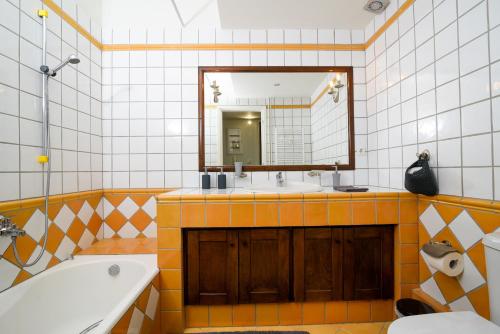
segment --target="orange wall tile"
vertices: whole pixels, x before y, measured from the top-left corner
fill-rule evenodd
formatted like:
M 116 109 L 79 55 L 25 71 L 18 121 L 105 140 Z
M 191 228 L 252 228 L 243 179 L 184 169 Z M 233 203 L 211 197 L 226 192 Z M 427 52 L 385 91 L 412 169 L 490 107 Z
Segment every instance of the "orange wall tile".
M 376 223 L 375 207 L 375 203 L 372 201 L 367 201 L 363 202 L 352 202 L 353 214 L 353 225 L 368 225 Z
M 182 227 L 201 227 L 205 226 L 205 203 L 181 203 L 181 223 Z
M 325 303 L 325 323 L 344 323 L 348 321 L 348 303 L 344 301 L 334 301 Z
M 175 249 L 180 249 L 181 247 L 181 234 L 179 233 L 179 229 L 175 228 L 158 228 L 158 248 Z
M 180 204 L 162 204 L 157 206 L 157 222 L 159 227 L 180 227 L 180 216 L 181 218 Z
M 279 224 L 278 219 L 278 203 L 274 202 L 256 202 L 255 207 L 256 216 L 255 217 L 256 226 L 262 226 L 260 227 L 271 226 L 276 226 Z
M 302 202 L 280 202 L 279 204 L 280 226 L 303 226 L 303 207 Z
M 180 290 L 162 290 L 161 292 L 160 290 L 161 300 L 161 310 L 164 311 L 180 311 L 182 308 L 182 291 Z
M 175 269 L 163 270 L 164 269 L 160 270 L 160 283 L 161 289 L 182 289 L 182 274 L 180 269 Z
M 392 201 L 379 200 L 377 203 L 377 224 L 398 224 L 399 220 L 399 214 L 398 201 Z
M 209 326 L 214 327 L 219 327 L 232 326 L 232 306 L 228 305 L 216 305 L 212 306 L 209 306 Z
M 207 227 L 228 227 L 230 223 L 230 218 L 229 214 L 230 212 L 228 203 L 206 203 L 206 223 Z
M 369 322 L 371 319 L 371 306 L 369 301 L 350 301 L 347 303 L 348 307 L 347 315 L 348 313 L 348 322 Z
M 305 201 L 304 204 L 304 225 L 309 226 L 323 226 L 328 224 L 327 209 L 327 201 L 317 202 L 313 202 Z
M 231 204 L 231 226 L 236 227 L 249 227 L 254 225 L 254 202 L 248 203 L 243 203 L 235 202 Z
M 350 201 L 331 201 L 328 203 L 329 217 L 329 225 L 352 225 L 352 207 Z
M 278 304 L 257 304 L 256 309 L 256 325 L 260 326 L 279 325 Z
M 418 211 L 417 200 L 400 200 L 399 209 L 400 220 L 399 224 L 417 224 L 418 222 Z
M 325 319 L 325 304 L 321 302 L 313 302 L 311 303 L 304 303 L 303 306 L 303 324 L 319 324 L 324 323 Z
M 180 269 L 182 260 L 181 259 L 181 250 L 159 249 L 158 252 L 158 264 L 160 269 Z
M 279 319 L 280 325 L 297 325 L 302 324 L 302 303 L 283 303 L 279 305 Z
M 247 304 L 243 304 L 239 305 L 233 305 L 232 310 L 233 326 L 251 326 L 255 325 L 256 321 L 256 309 L 255 305 Z
M 186 316 L 186 323 L 187 327 L 205 327 L 209 326 L 209 310 L 208 306 L 188 306 L 185 308 Z

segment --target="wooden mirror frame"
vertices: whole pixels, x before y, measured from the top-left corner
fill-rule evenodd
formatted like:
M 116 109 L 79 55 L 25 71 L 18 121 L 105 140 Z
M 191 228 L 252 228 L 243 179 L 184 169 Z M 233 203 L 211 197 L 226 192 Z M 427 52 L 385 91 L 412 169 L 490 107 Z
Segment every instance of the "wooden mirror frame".
M 199 139 L 199 146 L 198 150 L 199 158 L 199 171 L 204 171 L 206 167 L 208 171 L 213 172 L 220 171 L 221 166 L 226 171 L 234 171 L 234 165 L 215 166 L 205 166 L 205 135 L 204 122 L 205 100 L 204 91 L 205 73 L 216 72 L 240 72 L 247 73 L 260 72 L 262 73 L 269 72 L 340 72 L 347 73 L 348 125 L 349 136 L 348 141 L 348 146 L 349 164 L 338 165 L 339 170 L 355 170 L 355 156 L 354 152 L 355 148 L 354 138 L 354 110 L 353 67 L 349 66 L 249 66 L 233 66 L 229 67 L 223 66 L 198 67 L 198 103 L 199 107 L 198 114 L 199 127 L 198 131 Z M 324 164 L 317 165 L 313 164 L 307 165 L 243 165 L 243 171 L 299 171 L 322 170 L 334 170 L 336 166 Z M 320 97 L 327 91 L 325 89 Z

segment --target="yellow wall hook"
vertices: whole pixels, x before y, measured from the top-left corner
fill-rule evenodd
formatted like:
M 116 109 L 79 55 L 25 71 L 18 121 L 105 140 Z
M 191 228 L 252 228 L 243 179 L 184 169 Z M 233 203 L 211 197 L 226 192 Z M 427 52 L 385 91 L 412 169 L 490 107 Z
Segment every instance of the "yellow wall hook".
M 38 156 L 37 159 L 38 163 L 42 164 L 47 163 L 48 163 L 48 156 L 42 155 Z
M 48 10 L 45 10 L 41 9 L 37 11 L 37 15 L 40 17 L 48 17 Z

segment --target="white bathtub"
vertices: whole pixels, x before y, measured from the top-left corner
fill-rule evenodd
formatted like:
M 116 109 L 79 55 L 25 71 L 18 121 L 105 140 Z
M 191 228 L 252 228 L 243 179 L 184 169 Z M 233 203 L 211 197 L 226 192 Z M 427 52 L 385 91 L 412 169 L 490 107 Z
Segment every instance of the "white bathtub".
M 93 324 L 101 321 L 99 325 L 87 333 L 95 334 L 108 333 L 158 273 L 156 254 L 146 255 L 99 255 L 75 256 L 74 260 L 66 261 L 0 294 L 0 334 L 76 334 L 80 333 Z M 108 268 L 114 264 L 120 265 L 120 273 L 114 277 L 108 273 Z

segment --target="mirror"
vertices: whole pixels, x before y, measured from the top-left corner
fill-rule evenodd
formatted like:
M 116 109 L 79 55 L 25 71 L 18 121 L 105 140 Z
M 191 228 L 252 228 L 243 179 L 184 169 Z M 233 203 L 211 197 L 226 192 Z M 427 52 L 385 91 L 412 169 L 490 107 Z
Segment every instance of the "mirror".
M 339 169 L 354 169 L 353 98 L 352 67 L 201 67 L 199 71 L 200 163 L 200 172 L 206 167 L 213 171 L 224 165 L 224 170 L 233 171 L 235 162 L 242 162 L 246 171 L 269 170 L 295 170 L 334 169 L 336 164 Z

